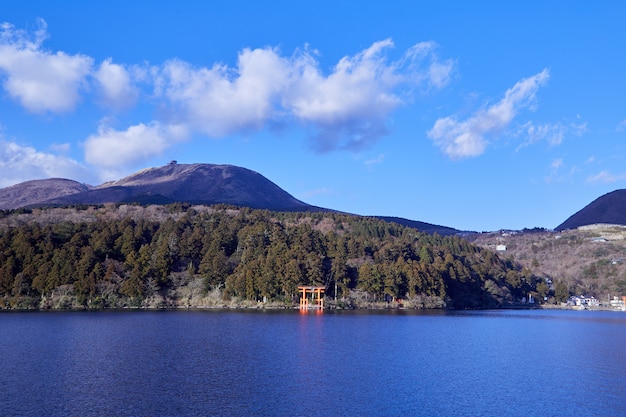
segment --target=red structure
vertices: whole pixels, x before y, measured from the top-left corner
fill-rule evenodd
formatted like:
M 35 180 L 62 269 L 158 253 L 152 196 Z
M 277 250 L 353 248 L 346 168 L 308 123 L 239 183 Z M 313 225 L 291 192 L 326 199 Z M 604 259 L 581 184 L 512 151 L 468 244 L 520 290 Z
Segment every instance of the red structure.
M 325 287 L 311 286 L 299 286 L 298 289 L 300 293 L 300 309 L 324 309 L 324 300 L 321 295 L 325 292 Z

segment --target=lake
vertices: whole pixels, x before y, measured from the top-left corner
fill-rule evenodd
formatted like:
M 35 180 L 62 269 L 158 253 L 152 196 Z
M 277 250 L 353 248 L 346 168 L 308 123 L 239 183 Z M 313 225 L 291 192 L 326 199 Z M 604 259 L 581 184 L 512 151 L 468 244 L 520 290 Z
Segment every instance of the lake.
M 345 311 L 303 314 L 295 311 L 112 311 L 90 312 L 8 312 L 0 314 L 0 416 L 530 416 L 620 416 L 626 414 L 626 313 L 614 312 L 533 310 L 527 311 L 417 312 Z

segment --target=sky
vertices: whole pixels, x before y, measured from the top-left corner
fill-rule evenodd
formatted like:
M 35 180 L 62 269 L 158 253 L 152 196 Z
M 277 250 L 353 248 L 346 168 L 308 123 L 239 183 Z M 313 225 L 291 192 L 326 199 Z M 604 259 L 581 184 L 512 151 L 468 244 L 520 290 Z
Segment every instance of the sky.
M 553 229 L 599 196 L 626 185 L 626 1 L 376 1 L 346 2 L 318 0 L 201 2 L 197 1 L 23 1 L 5 3 L 0 10 L 0 188 L 33 179 L 62 177 L 93 185 L 124 177 L 143 168 L 161 166 L 170 162 L 228 164 L 253 169 L 305 203 L 356 214 L 394 216 L 472 231 L 542 227 Z

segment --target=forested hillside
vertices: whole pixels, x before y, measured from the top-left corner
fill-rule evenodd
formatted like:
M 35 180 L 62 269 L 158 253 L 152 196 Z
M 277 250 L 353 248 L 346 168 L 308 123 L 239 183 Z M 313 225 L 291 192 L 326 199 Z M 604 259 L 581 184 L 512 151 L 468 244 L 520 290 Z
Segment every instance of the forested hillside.
M 517 233 L 485 233 L 476 235 L 474 242 L 479 246 L 495 250 L 497 245 L 503 245 L 507 248 L 499 256 L 521 264 L 536 274 L 554 280 L 557 301 L 562 301 L 570 295 L 579 295 L 594 296 L 603 301 L 613 297 L 626 295 L 626 230 L 624 226 L 609 225 L 584 226 L 578 229 L 555 232 L 544 230 L 528 230 Z
M 337 307 L 357 307 L 386 302 L 411 308 L 447 307 L 452 308 L 495 307 L 519 301 L 530 293 L 536 293 L 538 284 L 544 281 L 509 261 L 503 261 L 492 251 L 479 248 L 456 236 L 427 235 L 414 229 L 372 218 L 333 213 L 285 213 L 217 206 L 211 207 L 176 204 L 169 206 L 109 206 L 3 212 L 0 221 L 0 308 L 80 308 L 244 306 L 265 303 L 288 306 L 297 305 L 297 285 L 323 285 L 329 301 L 337 299 Z

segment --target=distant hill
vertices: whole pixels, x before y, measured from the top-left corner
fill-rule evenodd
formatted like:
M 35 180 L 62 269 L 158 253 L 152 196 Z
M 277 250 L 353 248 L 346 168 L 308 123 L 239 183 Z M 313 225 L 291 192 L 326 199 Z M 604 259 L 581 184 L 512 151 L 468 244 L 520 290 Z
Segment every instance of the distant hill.
M 546 230 L 542 231 L 503 232 L 481 233 L 472 236 L 472 243 L 491 250 L 497 250 L 501 258 L 513 259 L 524 267 L 529 273 L 549 279 L 557 283 L 571 295 L 592 295 L 603 301 L 616 296 L 626 295 L 626 227 L 604 225 L 587 229 L 571 229 L 555 232 Z
M 575 229 L 581 226 L 596 224 L 609 224 L 626 225 L 626 190 L 622 189 L 608 193 L 598 198 L 571 216 L 554 230 L 560 231 L 570 229 Z
M 437 233 L 442 236 L 458 234 L 460 231 L 451 227 L 441 226 L 423 222 L 401 218 L 389 216 L 373 216 L 379 219 L 389 222 L 394 222 L 399 224 L 405 226 L 417 229 L 423 232 L 431 234 Z
M 160 204 L 167 204 L 179 202 L 204 205 L 223 204 L 276 211 L 335 211 L 331 209 L 312 206 L 297 199 L 257 172 L 245 168 L 229 165 L 199 164 L 180 164 L 174 162 L 161 167 L 144 169 L 122 179 L 105 183 L 97 186 L 90 186 L 66 179 L 50 179 L 29 181 L 9 187 L 0 189 L 0 210 L 27 208 L 114 203 Z M 373 216 L 384 220 L 415 228 L 429 234 L 451 235 L 460 232 L 453 228 L 389 216 Z
M 79 194 L 89 190 L 91 187 L 72 180 L 64 179 L 55 178 L 49 179 L 27 181 L 16 185 L 0 189 L 0 210 L 6 210 L 13 209 L 40 204 L 44 201 L 51 199 L 58 199 L 66 196 Z

